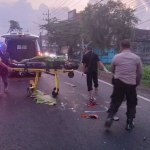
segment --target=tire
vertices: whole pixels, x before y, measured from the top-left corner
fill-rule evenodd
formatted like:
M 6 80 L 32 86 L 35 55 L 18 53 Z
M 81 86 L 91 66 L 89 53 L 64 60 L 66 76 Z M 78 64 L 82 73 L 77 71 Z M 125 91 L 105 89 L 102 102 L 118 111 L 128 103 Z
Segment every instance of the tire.
M 56 98 L 58 94 L 58 92 L 57 94 L 54 90 L 52 93 L 53 98 Z
M 35 90 L 28 87 L 27 89 L 27 93 L 28 97 L 30 97 L 34 91 Z
M 56 86 L 53 90 L 54 92 L 56 90 Z M 59 93 L 59 89 L 58 87 L 58 91 Z
M 73 78 L 74 76 L 74 72 L 69 72 L 68 75 L 69 78 Z
M 42 73 L 40 71 L 39 76 L 40 77 L 41 77 Z

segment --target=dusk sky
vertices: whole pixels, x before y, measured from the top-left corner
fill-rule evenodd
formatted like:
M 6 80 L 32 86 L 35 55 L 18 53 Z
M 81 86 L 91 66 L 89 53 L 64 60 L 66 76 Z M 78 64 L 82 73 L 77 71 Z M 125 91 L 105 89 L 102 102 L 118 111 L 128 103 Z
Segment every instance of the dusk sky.
M 0 26 L 0 34 L 6 33 L 9 29 L 9 25 L 8 21 L 11 20 L 15 20 L 19 22 L 21 27 L 26 31 L 27 29 L 32 33 L 36 34 L 40 32 L 38 26 L 37 28 L 37 24 L 43 24 L 46 22 L 42 19 L 44 19 L 47 17 L 42 14 L 46 13 L 48 8 L 50 9 L 51 17 L 56 17 L 63 20 L 68 18 L 67 17 L 67 13 L 68 11 L 73 9 L 77 9 L 78 12 L 82 10 L 86 7 L 88 3 L 92 3 L 93 4 L 99 1 L 100 0 L 0 0 L 0 13 L 1 17 Z M 129 0 L 122 0 L 122 2 L 123 2 L 134 8 L 138 8 L 138 9 L 135 14 L 143 21 L 150 19 L 150 12 L 149 8 L 150 6 L 150 2 L 147 0 L 131 0 L 129 3 Z M 146 29 L 150 29 L 150 21 L 145 23 L 138 26 L 140 28 Z M 106 2 L 106 0 L 103 1 Z

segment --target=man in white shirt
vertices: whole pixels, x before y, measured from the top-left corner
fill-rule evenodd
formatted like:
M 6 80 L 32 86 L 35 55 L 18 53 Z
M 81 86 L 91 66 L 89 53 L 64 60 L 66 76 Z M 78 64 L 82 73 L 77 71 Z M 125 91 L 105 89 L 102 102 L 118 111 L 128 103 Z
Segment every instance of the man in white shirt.
M 128 40 L 124 40 L 120 43 L 120 47 L 121 53 L 114 56 L 114 57 L 111 64 L 111 70 L 113 74 L 114 72 L 114 88 L 112 96 L 112 101 L 108 112 L 109 114 L 107 119 L 105 123 L 105 127 L 110 128 L 113 122 L 113 118 L 114 116 L 117 112 L 124 99 L 125 95 L 126 96 L 127 102 L 127 111 L 126 116 L 127 114 L 127 120 L 126 129 L 129 130 L 133 129 L 134 125 L 133 120 L 135 118 L 137 101 L 137 97 L 136 88 L 140 83 L 142 76 L 142 63 L 139 57 L 131 52 L 130 49 L 130 44 Z

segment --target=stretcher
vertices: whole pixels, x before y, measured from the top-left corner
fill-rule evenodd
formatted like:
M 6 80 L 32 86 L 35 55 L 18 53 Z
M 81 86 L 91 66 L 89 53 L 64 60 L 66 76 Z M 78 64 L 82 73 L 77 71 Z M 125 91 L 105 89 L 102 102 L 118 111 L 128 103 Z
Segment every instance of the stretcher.
M 36 89 L 39 79 L 39 74 L 43 72 L 54 76 L 55 86 L 53 89 L 52 94 L 53 97 L 56 98 L 59 92 L 59 84 L 58 73 L 68 73 L 68 77 L 71 78 L 75 77 L 74 76 L 74 70 L 78 69 L 78 65 L 75 63 L 67 63 L 67 64 L 63 62 L 54 62 L 52 66 L 48 65 L 48 63 L 46 62 L 32 61 L 34 62 L 30 61 L 28 62 L 17 64 L 14 63 L 10 65 L 10 66 L 14 72 L 19 72 L 23 74 L 30 73 L 35 73 L 35 77 L 34 81 L 32 80 L 30 80 L 30 84 L 28 88 L 27 89 L 28 96 L 31 96 L 32 94 Z

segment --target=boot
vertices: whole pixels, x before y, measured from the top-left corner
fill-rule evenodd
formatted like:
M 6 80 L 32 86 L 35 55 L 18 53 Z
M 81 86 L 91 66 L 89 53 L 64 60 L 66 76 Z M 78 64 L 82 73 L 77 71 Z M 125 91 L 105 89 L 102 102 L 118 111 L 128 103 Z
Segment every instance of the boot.
M 128 118 L 127 121 L 126 126 L 126 130 L 131 130 L 135 127 L 134 126 L 133 118 Z
M 113 113 L 109 114 L 104 125 L 105 127 L 105 128 L 109 129 L 111 126 L 114 120 L 113 117 L 114 119 L 114 113 L 112 114 Z
M 105 124 L 104 123 L 105 128 L 109 129 L 111 126 L 114 120 L 112 119 L 114 118 L 107 118 Z

